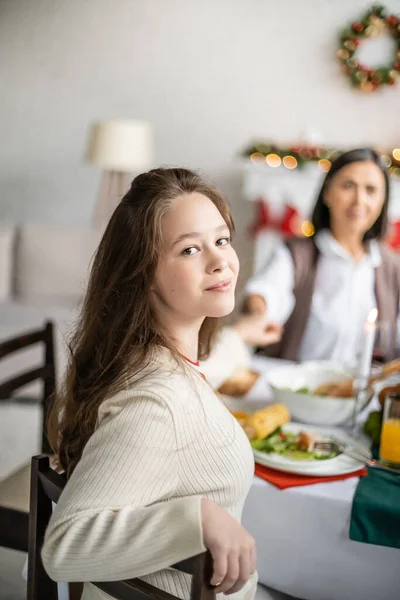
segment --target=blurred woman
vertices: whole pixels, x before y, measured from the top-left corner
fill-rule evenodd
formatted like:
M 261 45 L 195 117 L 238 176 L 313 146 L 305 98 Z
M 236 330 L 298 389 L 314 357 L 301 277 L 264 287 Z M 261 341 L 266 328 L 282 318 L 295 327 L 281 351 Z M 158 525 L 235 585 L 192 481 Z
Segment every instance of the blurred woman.
M 269 318 L 285 326 L 281 342 L 266 352 L 290 360 L 335 359 L 349 363 L 356 361 L 362 348 L 364 324 L 371 309 L 377 306 L 380 320 L 387 321 L 393 334 L 387 358 L 394 354 L 399 308 L 400 282 L 400 258 L 381 243 L 386 233 L 389 196 L 389 183 L 387 171 L 378 154 L 370 149 L 355 149 L 339 156 L 326 176 L 314 208 L 312 219 L 315 229 L 315 237 L 307 239 L 291 239 L 279 245 L 266 269 L 253 277 L 246 285 L 246 309 L 255 314 L 268 314 Z
M 57 400 L 50 416 L 49 438 L 69 479 L 48 527 L 42 552 L 44 566 L 53 579 L 64 581 L 106 581 L 139 577 L 159 588 L 184 599 L 190 596 L 190 576 L 167 567 L 209 549 L 213 558 L 212 582 L 219 592 L 233 594 L 231 599 L 252 600 L 256 589 L 256 557 L 253 537 L 240 525 L 241 511 L 254 474 L 253 454 L 246 435 L 203 377 L 198 362 L 209 354 L 219 318 L 232 312 L 239 265 L 231 240 L 233 225 L 228 205 L 219 192 L 193 172 L 183 169 L 156 169 L 138 176 L 113 214 L 96 253 L 81 317 L 71 344 L 72 354 L 63 394 Z M 86 582 L 82 600 L 98 600 L 110 597 Z

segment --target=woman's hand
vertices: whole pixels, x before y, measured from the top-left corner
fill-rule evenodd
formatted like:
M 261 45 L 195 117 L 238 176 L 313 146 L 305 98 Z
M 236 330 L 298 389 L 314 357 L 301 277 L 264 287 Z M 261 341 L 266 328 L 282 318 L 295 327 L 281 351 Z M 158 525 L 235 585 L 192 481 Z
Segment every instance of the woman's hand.
M 262 347 L 279 342 L 282 335 L 283 327 L 276 323 L 265 321 L 265 317 L 255 314 L 248 314 L 240 317 L 233 327 L 239 334 L 245 343 L 250 345 Z
M 217 593 L 231 594 L 239 591 L 245 584 L 256 569 L 256 554 L 254 538 L 225 510 L 216 504 L 205 498 L 201 499 L 201 507 L 203 540 L 213 559 L 213 573 L 210 585 L 217 586 Z
M 265 315 L 267 307 L 266 301 L 265 301 L 264 297 L 258 294 L 251 294 L 246 297 L 244 304 L 244 312 L 261 316 L 261 315 Z

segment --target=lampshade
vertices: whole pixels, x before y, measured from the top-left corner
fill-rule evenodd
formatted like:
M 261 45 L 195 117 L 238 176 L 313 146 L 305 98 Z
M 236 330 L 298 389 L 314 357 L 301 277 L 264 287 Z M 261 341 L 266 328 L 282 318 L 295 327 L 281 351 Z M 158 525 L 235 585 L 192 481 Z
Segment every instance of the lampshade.
M 152 165 L 152 129 L 149 122 L 137 120 L 111 120 L 92 123 L 89 130 L 85 156 L 86 160 L 100 167 L 105 170 L 123 172 L 135 172 L 148 170 Z

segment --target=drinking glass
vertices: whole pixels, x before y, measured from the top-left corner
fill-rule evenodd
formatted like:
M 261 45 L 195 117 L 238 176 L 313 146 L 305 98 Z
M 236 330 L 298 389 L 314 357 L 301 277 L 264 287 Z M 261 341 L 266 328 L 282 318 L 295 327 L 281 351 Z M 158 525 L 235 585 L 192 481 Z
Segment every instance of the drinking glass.
M 384 403 L 382 429 L 380 447 L 380 460 L 389 466 L 400 468 L 400 393 L 393 393 L 387 395 Z

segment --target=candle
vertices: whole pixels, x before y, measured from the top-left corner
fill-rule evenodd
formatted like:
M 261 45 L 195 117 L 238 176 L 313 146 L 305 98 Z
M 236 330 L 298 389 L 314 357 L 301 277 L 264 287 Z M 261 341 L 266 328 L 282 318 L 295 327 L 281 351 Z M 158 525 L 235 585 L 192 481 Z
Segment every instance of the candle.
M 371 366 L 376 330 L 376 322 L 378 314 L 377 308 L 373 308 L 369 313 L 364 328 L 364 344 L 360 360 L 359 367 L 358 376 L 361 381 L 368 380 L 370 375 Z

